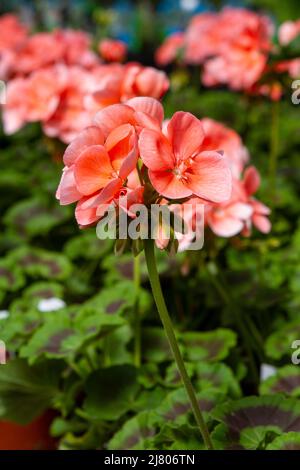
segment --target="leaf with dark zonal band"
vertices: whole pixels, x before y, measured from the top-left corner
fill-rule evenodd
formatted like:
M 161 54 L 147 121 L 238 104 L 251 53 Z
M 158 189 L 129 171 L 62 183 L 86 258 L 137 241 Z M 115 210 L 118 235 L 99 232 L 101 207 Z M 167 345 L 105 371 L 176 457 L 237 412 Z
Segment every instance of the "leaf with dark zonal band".
M 299 397 L 300 395 L 300 371 L 298 366 L 294 365 L 287 365 L 287 366 L 277 369 L 276 375 L 270 377 L 260 384 L 260 394 L 265 395 L 269 395 L 277 393 L 283 393 L 290 396 Z
M 107 448 L 110 450 L 151 450 L 156 448 L 153 445 L 153 439 L 157 431 L 155 424 L 157 420 L 154 412 L 143 411 L 127 421 L 124 424 L 121 428 L 112 438 L 108 443 Z
M 11 420 L 23 424 L 28 423 L 41 414 L 46 409 L 54 405 L 59 392 L 58 386 L 63 365 L 57 361 L 49 361 L 38 366 L 30 367 L 23 359 L 10 360 L 5 366 L 0 366 L 0 419 L 5 420 Z
M 242 395 L 240 386 L 235 376 L 230 368 L 224 364 L 220 363 L 209 364 L 205 363 L 195 364 L 195 385 L 197 389 L 202 390 L 214 388 L 223 393 L 233 398 L 238 398 Z
M 33 197 L 32 199 L 24 200 L 13 205 L 5 214 L 4 221 L 10 230 L 16 231 L 21 237 L 31 237 L 43 234 L 48 234 L 51 229 L 60 224 L 70 216 L 70 208 L 66 207 L 62 207 L 60 208 L 54 205 L 50 206 L 43 201 Z
M 60 284 L 53 282 L 37 282 L 32 284 L 24 290 L 23 294 L 24 298 L 32 301 L 37 302 L 42 299 L 57 298 L 62 299 L 63 295 L 64 287 Z
M 290 432 L 280 436 L 276 437 L 273 442 L 269 444 L 266 448 L 266 450 L 300 450 L 300 432 Z
M 20 268 L 14 263 L 8 259 L 2 259 L 0 262 L 0 292 L 13 291 L 20 289 L 24 285 L 25 281 L 23 274 Z
M 80 350 L 83 346 L 94 338 L 102 334 L 106 334 L 114 329 L 119 327 L 124 324 L 124 320 L 118 316 L 111 316 L 93 311 L 84 317 L 79 319 L 74 315 L 73 308 L 76 310 L 75 306 L 68 309 L 61 310 L 58 312 L 49 312 L 44 323 L 33 335 L 25 345 L 21 348 L 20 353 L 21 357 L 28 358 L 29 363 L 33 363 L 39 358 L 43 356 L 50 358 L 66 358 Z
M 273 395 L 275 396 L 247 397 L 237 401 L 224 404 L 216 407 L 211 414 L 213 418 L 222 423 L 216 427 L 212 435 L 215 445 L 217 449 L 265 449 L 277 436 L 290 431 L 300 432 L 300 403 L 297 399 L 285 398 L 281 395 Z
M 217 330 L 206 332 L 191 332 L 183 333 L 180 337 L 185 346 L 186 356 L 190 361 L 204 361 L 215 362 L 224 359 L 229 354 L 229 350 L 236 345 L 236 334 L 232 331 L 228 329 L 217 329 Z
M 86 396 L 81 413 L 85 418 L 92 421 L 113 420 L 117 419 L 132 408 L 139 386 L 137 379 L 137 373 L 135 368 L 130 365 L 124 365 L 120 366 L 115 366 L 99 370 L 92 374 L 88 379 L 85 386 Z
M 38 249 L 29 248 L 25 247 L 21 247 L 10 253 L 9 259 L 16 264 L 18 264 L 24 271 L 24 272 L 33 277 L 39 277 L 49 279 L 63 280 L 69 277 L 72 270 L 72 266 L 69 260 L 64 255 L 54 252 Z
M 285 324 L 274 333 L 270 336 L 268 338 L 265 344 L 265 349 L 267 356 L 273 359 L 277 360 L 283 357 L 287 356 L 291 357 L 293 351 L 292 346 L 293 342 L 300 338 L 300 323 L 298 319 L 297 321 Z
M 172 359 L 172 355 L 169 344 L 164 331 L 163 328 L 157 327 L 144 327 L 142 333 L 142 346 L 143 344 L 142 352 L 144 359 L 148 362 L 152 362 L 157 363 L 166 361 L 170 361 Z
M 169 424 L 177 427 L 188 423 L 193 424 L 191 406 L 186 392 L 184 388 L 180 388 L 168 393 L 166 397 L 155 411 L 163 420 Z M 215 390 L 210 389 L 197 393 L 197 397 L 200 407 L 203 412 L 205 418 L 209 418 L 210 412 L 223 396 L 222 394 Z

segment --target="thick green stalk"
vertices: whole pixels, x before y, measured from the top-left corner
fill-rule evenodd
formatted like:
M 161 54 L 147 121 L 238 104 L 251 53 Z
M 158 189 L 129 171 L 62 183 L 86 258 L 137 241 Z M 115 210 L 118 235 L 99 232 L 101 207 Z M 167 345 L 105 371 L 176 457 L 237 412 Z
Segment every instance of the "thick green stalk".
M 140 255 L 134 256 L 133 268 L 134 274 L 133 272 L 134 288 L 135 301 L 134 310 L 134 362 L 136 367 L 140 367 L 141 363 L 141 323 L 139 307 L 139 295 L 141 278 L 140 271 Z
M 205 444 L 208 449 L 213 450 L 213 445 L 205 422 L 193 387 L 190 379 L 187 373 L 186 369 L 174 332 L 173 327 L 164 299 L 161 287 L 155 259 L 154 248 L 154 241 L 150 239 L 144 241 L 145 253 L 146 260 L 151 287 L 155 302 L 167 337 L 175 360 L 190 402 L 196 421 L 198 425 Z

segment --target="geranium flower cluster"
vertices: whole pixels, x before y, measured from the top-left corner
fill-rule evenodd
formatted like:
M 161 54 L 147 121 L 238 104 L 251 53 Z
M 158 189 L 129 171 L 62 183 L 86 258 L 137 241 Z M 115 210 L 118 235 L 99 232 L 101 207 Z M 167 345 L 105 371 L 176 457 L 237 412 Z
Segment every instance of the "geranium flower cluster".
M 269 78 L 270 72 L 289 72 L 292 76 L 299 75 L 299 61 L 282 64 L 282 60 L 278 58 L 276 67 L 273 63 L 277 55 L 282 51 L 273 41 L 275 27 L 269 18 L 246 9 L 228 7 L 217 13 L 205 13 L 194 16 L 184 33 L 176 33 L 166 38 L 165 42 L 156 50 L 156 63 L 162 67 L 177 59 L 187 64 L 194 65 L 202 65 L 201 79 L 203 84 L 208 87 L 220 85 L 225 85 L 234 90 L 244 90 L 257 93 L 268 94 L 274 99 L 279 99 L 281 92 L 277 78 Z M 282 25 L 279 30 L 279 43 L 284 46 L 291 42 L 299 33 L 299 22 L 294 23 L 288 22 Z M 258 82 L 268 76 L 268 81 L 260 86 Z M 272 55 L 272 65 L 270 60 Z
M 253 224 L 263 232 L 269 232 L 270 226 L 267 216 L 270 210 L 257 201 L 252 197 L 259 185 L 259 175 L 253 167 L 249 167 L 242 178 L 248 154 L 239 137 L 235 132 L 207 118 L 201 121 L 188 112 L 176 112 L 169 121 L 164 121 L 164 112 L 161 103 L 151 97 L 132 98 L 125 103 L 108 106 L 95 114 L 93 125 L 81 132 L 78 136 L 67 148 L 64 157 L 65 168 L 56 194 L 61 204 L 77 203 L 75 213 L 78 224 L 83 228 L 98 222 L 106 214 L 109 204 L 125 211 L 130 218 L 135 216 L 130 210 L 131 204 L 168 204 L 172 211 L 172 204 L 180 203 L 182 208 L 189 203 L 194 208 L 196 203 L 205 205 L 206 222 L 217 235 L 231 236 L 240 232 L 249 233 Z M 186 223 L 193 232 L 196 214 L 189 210 L 190 216 Z M 181 248 L 185 247 L 190 240 L 188 232 L 185 237 L 180 238 Z M 160 248 L 166 248 L 168 240 L 158 239 L 157 243 Z
M 95 111 L 110 104 L 122 102 L 136 96 L 151 96 L 160 99 L 168 89 L 169 83 L 166 74 L 151 67 L 145 67 L 137 63 L 128 63 L 124 65 L 117 63 L 102 64 L 100 58 L 90 49 L 91 41 L 88 35 L 82 31 L 60 30 L 48 33 L 38 33 L 30 36 L 24 26 L 12 15 L 4 15 L 0 20 L 1 37 L 0 44 L 0 79 L 8 80 L 5 106 L 3 106 L 3 120 L 5 133 L 11 134 L 19 130 L 28 122 L 40 122 L 46 135 L 58 138 L 67 143 L 74 139 L 79 131 L 90 125 Z M 110 59 L 120 60 L 122 58 L 116 52 L 116 45 L 110 43 Z M 107 48 L 107 43 L 101 43 L 100 47 Z M 119 53 L 120 44 L 117 47 Z

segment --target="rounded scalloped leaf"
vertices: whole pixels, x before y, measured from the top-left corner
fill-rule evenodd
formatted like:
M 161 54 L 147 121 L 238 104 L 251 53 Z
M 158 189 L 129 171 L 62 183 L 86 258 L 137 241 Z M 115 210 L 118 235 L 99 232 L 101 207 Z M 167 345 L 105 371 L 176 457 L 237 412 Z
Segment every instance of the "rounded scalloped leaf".
M 213 388 L 217 389 L 221 392 L 233 398 L 239 398 L 242 394 L 240 386 L 233 372 L 227 365 L 220 363 L 208 364 L 210 363 L 200 363 L 195 365 L 195 382 L 196 386 L 199 390 L 203 390 Z
M 110 450 L 149 450 L 154 449 L 153 440 L 157 431 L 155 424 L 157 420 L 153 412 L 143 411 L 124 423 L 120 430 L 116 433 L 108 443 L 106 447 Z
M 9 259 L 18 264 L 23 269 L 25 273 L 33 277 L 37 278 L 39 277 L 48 279 L 63 280 L 68 278 L 72 271 L 72 266 L 68 258 L 61 254 L 56 252 L 52 252 L 40 249 L 36 249 L 24 247 L 21 247 L 10 253 Z
M 64 287 L 60 284 L 52 282 L 37 282 L 32 284 L 24 290 L 23 294 L 24 298 L 35 302 L 41 299 L 47 299 L 55 297 L 56 298 L 63 298 Z
M 80 258 L 90 260 L 95 260 L 99 259 L 99 262 L 103 260 L 107 254 L 112 248 L 112 241 L 108 239 L 106 240 L 101 240 L 96 237 L 94 232 L 89 231 L 85 231 L 79 235 L 72 238 L 65 244 L 64 248 L 64 252 L 70 260 L 76 260 Z
M 266 355 L 270 358 L 277 360 L 281 359 L 282 357 L 289 356 L 291 357 L 293 350 L 291 349 L 294 341 L 300 339 L 300 325 L 299 320 L 283 325 L 277 331 L 268 337 L 266 341 L 265 346 Z
M 295 399 L 288 399 L 280 395 L 273 396 L 247 397 L 237 401 L 232 401 L 218 406 L 213 410 L 211 414 L 213 418 L 222 423 L 213 432 L 212 436 L 217 449 L 264 449 L 274 438 L 283 433 L 293 431 L 300 432 L 300 402 Z
M 164 329 L 160 327 L 144 327 L 142 333 L 142 353 L 144 360 L 150 363 L 152 362 L 157 363 L 168 361 L 172 360 L 172 354 L 170 348 Z
M 296 432 L 290 432 L 280 436 L 276 437 L 273 441 L 273 442 L 267 445 L 266 450 L 300 450 L 300 433 Z
M 30 363 L 34 363 L 38 359 L 44 356 L 50 358 L 67 358 L 81 349 L 86 344 L 95 340 L 99 341 L 99 337 L 103 336 L 124 324 L 124 320 L 117 315 L 108 315 L 96 310 L 86 311 L 84 315 L 81 314 L 81 307 L 75 306 L 71 306 L 67 308 L 59 310 L 59 312 L 49 312 L 43 316 L 44 323 L 38 328 L 27 342 L 20 350 L 20 356 L 27 358 Z
M 16 265 L 9 259 L 2 259 L 0 262 L 0 292 L 4 293 L 8 291 L 15 291 L 21 288 L 25 283 L 25 279 L 22 272 L 20 268 Z
M 22 237 L 30 237 L 39 236 L 44 234 L 48 234 L 51 229 L 60 224 L 68 218 L 70 214 L 70 208 L 67 207 L 49 206 L 43 201 L 35 198 L 31 198 L 17 203 L 10 208 L 5 214 L 4 219 L 5 224 L 12 230 Z
M 228 356 L 230 349 L 236 345 L 237 337 L 235 333 L 228 329 L 221 328 L 216 330 L 205 332 L 189 332 L 181 334 L 180 337 L 185 347 L 185 354 L 189 361 L 201 361 L 216 362 L 222 360 Z
M 300 371 L 299 366 L 293 365 L 287 365 L 287 366 L 277 369 L 276 375 L 270 377 L 260 384 L 260 395 L 268 395 L 278 393 L 283 393 L 290 396 L 296 397 L 300 397 Z
M 132 408 L 134 404 L 135 398 L 139 388 L 137 380 L 137 372 L 133 365 L 114 366 L 103 369 L 99 369 L 89 376 L 85 385 L 86 397 L 83 405 L 82 416 L 93 422 L 98 421 L 110 421 L 118 419 Z
M 187 396 L 187 394 L 184 388 L 180 388 L 168 393 L 167 395 L 160 405 L 155 411 L 160 418 L 171 426 L 177 427 L 189 423 L 195 423 L 192 421 L 192 412 L 190 402 Z M 210 389 L 197 393 L 197 399 L 205 419 L 210 419 L 210 412 L 223 396 L 221 393 L 216 390 Z

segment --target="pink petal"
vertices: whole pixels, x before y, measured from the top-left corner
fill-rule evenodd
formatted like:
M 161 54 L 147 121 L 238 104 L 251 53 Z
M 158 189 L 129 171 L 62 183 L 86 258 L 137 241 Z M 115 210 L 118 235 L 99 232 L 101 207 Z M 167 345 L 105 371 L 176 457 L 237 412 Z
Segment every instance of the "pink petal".
M 255 227 L 260 231 L 265 234 L 269 233 L 271 230 L 272 225 L 268 218 L 262 215 L 254 214 L 252 220 Z
M 175 167 L 175 162 L 171 147 L 166 137 L 161 133 L 151 130 L 145 129 L 140 133 L 139 144 L 139 148 L 140 154 L 144 164 L 150 169 L 154 171 L 159 171 L 171 169 Z
M 226 213 L 230 216 L 243 220 L 246 220 L 250 218 L 253 212 L 251 205 L 239 202 L 231 204 L 226 208 Z
M 245 170 L 244 175 L 244 186 L 246 191 L 249 196 L 255 193 L 258 189 L 260 185 L 260 176 L 257 170 L 254 166 L 250 166 Z
M 64 154 L 64 161 L 65 165 L 70 166 L 74 163 L 79 156 L 83 150 L 92 145 L 104 145 L 104 136 L 102 132 L 98 127 L 94 126 L 90 126 L 81 132 L 78 136 L 67 148 Z
M 144 113 L 155 119 L 159 124 L 161 126 L 164 116 L 164 111 L 162 106 L 160 102 L 154 98 L 148 97 L 136 97 L 127 101 L 126 104 L 135 110 L 135 111 Z
M 119 171 L 119 177 L 123 179 L 127 178 L 130 173 L 136 168 L 136 166 L 138 159 L 138 143 L 137 136 L 134 134 L 132 137 L 132 148 L 131 150 L 125 158 L 123 162 Z
M 77 204 L 75 211 L 75 215 L 77 222 L 80 226 L 88 226 L 96 222 L 99 218 L 96 214 L 96 209 L 97 208 L 93 207 L 84 208 L 84 204 L 87 202 L 88 198 L 82 198 Z
M 67 205 L 79 200 L 83 195 L 77 190 L 74 175 L 74 164 L 73 166 L 64 168 L 62 176 L 56 194 L 56 198 L 60 200 L 60 205 Z
M 237 235 L 243 229 L 244 225 L 242 221 L 236 218 L 224 215 L 224 217 L 220 217 L 212 215 L 209 215 L 207 220 L 208 224 L 211 229 L 217 236 L 226 237 L 231 237 Z
M 179 199 L 191 196 L 193 193 L 190 188 L 184 185 L 185 184 L 172 173 L 174 172 L 159 171 L 155 171 L 149 170 L 148 174 L 151 182 L 153 186 L 159 194 L 167 198 L 172 199 Z
M 124 104 L 114 104 L 103 109 L 97 112 L 94 118 L 94 122 L 102 131 L 106 137 L 107 137 L 110 132 L 117 127 L 127 123 L 134 125 L 135 124 L 134 115 L 134 110 L 130 107 Z
M 109 156 L 105 148 L 99 145 L 95 145 L 89 147 L 81 153 L 75 164 L 75 179 L 78 190 L 84 195 L 90 195 L 107 185 L 111 181 L 113 172 Z
M 204 131 L 201 122 L 194 116 L 192 114 L 180 111 L 175 113 L 171 119 L 167 127 L 167 131 L 169 140 L 172 144 L 173 148 L 173 152 L 177 160 L 184 160 L 194 155 L 200 148 L 204 138 Z
M 216 202 L 218 203 L 227 201 L 230 197 L 231 193 L 231 173 L 226 159 L 217 152 L 206 151 L 199 154 L 194 160 L 191 166 L 190 171 L 185 173 L 188 178 L 186 185 L 193 193 L 199 197 L 207 200 L 211 202 Z

